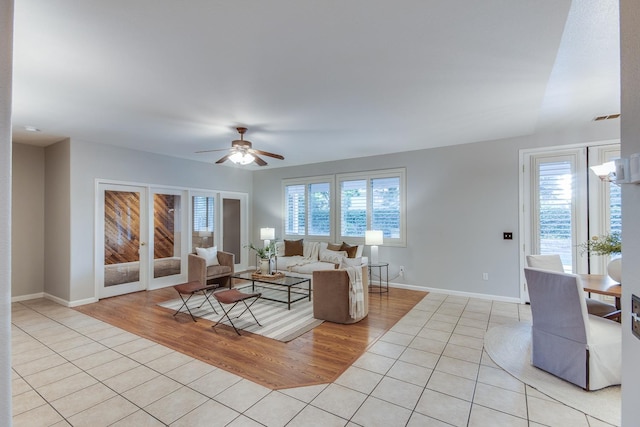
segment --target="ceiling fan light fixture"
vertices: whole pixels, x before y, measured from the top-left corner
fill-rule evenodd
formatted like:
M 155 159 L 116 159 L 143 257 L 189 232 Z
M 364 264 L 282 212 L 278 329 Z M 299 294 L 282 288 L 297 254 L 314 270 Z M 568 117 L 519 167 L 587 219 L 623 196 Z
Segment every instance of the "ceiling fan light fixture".
M 236 164 L 243 165 L 247 165 L 255 161 L 255 157 L 254 156 L 250 154 L 245 152 L 238 151 L 230 155 L 228 159 L 234 163 Z

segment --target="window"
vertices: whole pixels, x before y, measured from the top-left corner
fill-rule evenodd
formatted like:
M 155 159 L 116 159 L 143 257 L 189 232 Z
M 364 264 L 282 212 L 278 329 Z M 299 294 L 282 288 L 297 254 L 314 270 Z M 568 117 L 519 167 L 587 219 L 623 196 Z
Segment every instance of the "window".
M 405 246 L 405 169 L 395 169 L 349 174 L 283 180 L 284 207 L 284 238 L 301 236 L 326 237 L 326 240 L 364 243 L 365 230 L 383 230 L 384 245 Z
M 209 247 L 214 246 L 215 218 L 215 197 L 209 196 L 192 196 L 192 251 L 197 247 Z
M 198 232 L 214 232 L 214 197 L 197 196 L 193 196 L 193 231 Z
M 385 244 L 405 245 L 404 225 L 405 221 L 404 217 L 405 207 L 404 192 L 405 172 L 404 168 L 395 170 L 377 171 L 363 173 L 338 175 L 338 179 L 340 195 L 340 233 L 337 240 L 345 240 L 350 239 L 363 240 L 366 230 L 382 230 Z
M 333 177 L 317 177 L 304 179 L 286 180 L 284 184 L 284 225 L 285 235 L 292 236 L 331 236 L 332 220 L 331 209 L 332 197 Z

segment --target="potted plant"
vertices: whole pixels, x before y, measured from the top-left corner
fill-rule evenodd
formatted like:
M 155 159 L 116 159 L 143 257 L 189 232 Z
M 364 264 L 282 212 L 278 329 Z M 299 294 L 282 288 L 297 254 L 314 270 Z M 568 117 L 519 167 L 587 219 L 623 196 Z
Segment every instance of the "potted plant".
M 251 243 L 248 245 L 249 249 L 254 250 L 260 260 L 260 265 L 259 269 L 262 274 L 270 274 L 270 261 L 276 254 L 275 241 L 272 240 L 267 246 L 260 248 L 257 247 Z
M 618 232 L 613 232 L 604 235 L 594 236 L 588 241 L 579 245 L 582 255 L 586 252 L 593 255 L 612 256 L 620 255 L 622 250 L 621 241 L 621 234 Z M 612 279 L 620 283 L 621 281 L 621 257 L 616 257 L 611 259 L 607 266 L 607 272 Z

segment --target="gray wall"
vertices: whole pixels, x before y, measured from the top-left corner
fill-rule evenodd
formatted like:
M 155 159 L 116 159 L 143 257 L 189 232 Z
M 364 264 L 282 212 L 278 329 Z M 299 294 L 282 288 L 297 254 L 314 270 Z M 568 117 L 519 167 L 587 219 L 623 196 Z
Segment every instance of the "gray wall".
M 24 295 L 38 294 L 44 292 L 44 223 L 45 219 L 44 206 L 45 201 L 44 196 L 45 150 L 41 147 L 19 144 L 13 144 L 12 179 L 12 272 L 11 282 L 12 295 L 20 293 Z
M 640 185 L 622 185 L 623 237 L 623 275 L 622 279 L 623 349 L 622 426 L 636 426 L 640 417 L 640 407 L 638 403 L 640 396 L 640 367 L 637 361 L 640 354 L 640 340 L 632 335 L 630 326 L 631 294 L 640 295 L 640 233 Z M 622 0 L 620 4 L 621 28 L 621 57 L 622 110 L 621 132 L 622 156 L 640 152 L 640 35 L 640 3 L 636 0 Z
M 49 288 L 52 294 L 68 301 L 81 301 L 95 297 L 94 274 L 94 232 L 96 179 L 102 179 L 159 185 L 240 192 L 251 194 L 252 178 L 249 170 L 191 161 L 150 153 L 130 150 L 103 144 L 91 144 L 78 141 L 70 141 L 70 185 L 68 192 L 70 196 L 69 207 L 71 228 L 69 234 L 69 254 L 65 255 L 70 266 L 68 280 L 63 273 L 56 278 L 56 286 Z M 60 228 L 67 227 L 64 218 L 57 218 Z M 47 211 L 51 206 L 47 203 Z
M 46 293 L 65 300 L 69 300 L 70 266 L 70 234 L 72 229 L 70 219 L 70 143 L 68 139 L 45 148 L 45 234 L 44 238 L 45 244 L 45 284 L 44 288 Z M 20 289 L 18 295 L 23 295 L 24 290 Z M 86 250 L 91 251 L 92 246 L 87 246 Z
M 379 260 L 390 262 L 390 276 L 396 276 L 400 265 L 405 266 L 405 277 L 392 280 L 397 283 L 509 298 L 519 298 L 519 212 L 518 208 L 519 180 L 519 149 L 609 140 L 619 138 L 618 123 L 593 123 L 584 128 L 562 133 L 540 134 L 528 137 L 438 148 L 425 150 L 254 172 L 254 227 L 251 231 L 253 241 L 259 241 L 259 226 L 276 226 L 276 236 L 282 236 L 282 200 L 281 179 L 289 178 L 403 167 L 407 169 L 407 247 L 379 247 Z M 514 232 L 514 241 L 502 240 L 502 231 Z M 484 272 L 489 273 L 489 281 L 481 280 Z
M 10 324 L 11 316 L 11 195 L 11 155 L 12 151 L 11 142 L 11 109 L 13 17 L 13 0 L 0 0 L 0 200 L 4 201 L 0 205 L 0 344 L 0 398 L 0 426 L 10 426 L 12 421 L 11 364 L 11 331 Z

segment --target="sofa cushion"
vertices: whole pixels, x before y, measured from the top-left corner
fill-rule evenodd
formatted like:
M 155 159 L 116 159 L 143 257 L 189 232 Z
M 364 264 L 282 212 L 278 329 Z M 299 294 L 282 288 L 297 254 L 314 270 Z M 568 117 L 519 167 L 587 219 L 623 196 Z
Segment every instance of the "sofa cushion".
M 217 246 L 207 248 L 196 248 L 196 252 L 198 256 L 205 258 L 207 267 L 208 266 L 220 265 L 217 256 Z
M 296 264 L 301 263 L 304 261 L 304 257 L 300 256 L 294 256 L 290 257 L 278 257 L 276 261 L 277 263 L 277 269 L 283 271 L 281 270 L 286 270 L 291 266 Z
M 298 255 L 300 256 L 304 256 L 303 238 L 299 240 L 284 240 L 284 256 L 294 256 Z
M 326 249 L 333 251 L 340 251 L 342 246 L 342 244 L 336 244 L 328 243 Z
M 358 250 L 358 246 L 352 246 L 344 242 L 343 242 L 340 248 L 341 251 L 346 251 L 348 258 L 355 258 Z
M 320 251 L 319 260 L 323 262 L 329 262 L 337 265 L 341 264 L 343 258 L 346 258 L 347 252 L 343 251 L 325 250 Z
M 308 259 L 316 261 L 319 259 L 319 251 L 320 243 L 318 242 L 308 241 L 304 241 L 303 244 L 303 256 Z
M 341 261 L 340 266 L 337 268 L 358 267 L 362 265 L 362 257 L 357 257 L 353 258 L 343 257 Z
M 212 265 L 207 267 L 207 275 L 206 273 L 207 278 L 213 278 L 217 277 L 231 274 L 231 269 L 229 266 L 217 265 Z
M 333 263 L 323 262 L 317 261 L 319 262 L 315 262 L 307 263 L 300 265 L 295 265 L 290 267 L 290 271 L 294 273 L 303 274 L 313 274 L 314 271 L 325 270 L 335 270 L 337 266 Z

